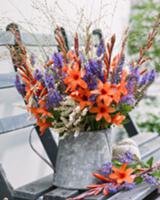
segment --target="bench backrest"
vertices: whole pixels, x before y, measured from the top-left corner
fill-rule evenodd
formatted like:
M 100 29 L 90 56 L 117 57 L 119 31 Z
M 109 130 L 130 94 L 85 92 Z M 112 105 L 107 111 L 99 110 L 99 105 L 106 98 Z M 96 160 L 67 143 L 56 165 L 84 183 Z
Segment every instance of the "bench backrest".
M 24 53 L 21 51 L 26 51 L 26 50 L 25 46 L 44 47 L 55 46 L 56 48 L 56 45 L 54 41 L 51 36 L 41 35 L 36 36 L 36 37 L 32 34 L 25 34 L 27 33 L 20 34 L 20 32 L 17 25 L 12 23 L 8 25 L 6 29 L 8 31 L 0 33 L 0 46 L 8 46 L 10 51 L 13 64 L 15 70 L 16 72 L 17 64 L 19 64 L 15 58 L 15 55 L 13 55 L 13 49 L 17 54 L 20 53 Z M 3 118 L 0 119 L 0 134 L 9 133 L 10 133 L 19 129 L 23 129 L 27 127 L 35 126 L 36 131 L 48 156 L 54 167 L 55 163 L 57 152 L 57 146 L 55 141 L 49 129 L 47 129 L 45 134 L 42 136 L 40 136 L 39 131 L 39 127 L 36 126 L 34 120 L 28 120 L 28 116 L 29 116 L 27 112 L 24 112 L 26 113 L 15 115 L 17 116 L 11 116 Z M 9 90 L 14 87 L 15 73 L 13 72 L 14 73 L 10 73 L 0 74 L 0 90 L 7 89 Z

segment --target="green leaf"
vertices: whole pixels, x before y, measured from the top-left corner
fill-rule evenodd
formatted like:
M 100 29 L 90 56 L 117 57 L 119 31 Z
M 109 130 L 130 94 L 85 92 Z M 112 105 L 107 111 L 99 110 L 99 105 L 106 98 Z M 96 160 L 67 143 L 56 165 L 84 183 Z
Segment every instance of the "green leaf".
M 154 158 L 152 156 L 147 162 L 148 166 L 151 168 L 152 167 Z
M 46 120 L 47 123 L 54 122 L 56 120 L 53 118 L 48 117 Z
M 114 165 L 115 166 L 119 168 L 122 166 L 122 163 L 117 160 L 112 160 L 112 162 Z
M 153 173 L 150 174 L 155 177 L 160 178 L 160 170 L 156 170 L 158 171 L 154 171 Z
M 143 178 L 141 177 L 136 177 L 135 180 L 136 184 L 139 184 L 143 182 Z

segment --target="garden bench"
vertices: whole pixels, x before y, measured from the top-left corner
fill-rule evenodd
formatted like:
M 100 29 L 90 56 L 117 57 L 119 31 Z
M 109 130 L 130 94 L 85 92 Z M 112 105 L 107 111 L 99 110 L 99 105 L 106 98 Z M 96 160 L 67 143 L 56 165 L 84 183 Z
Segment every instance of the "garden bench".
M 7 198 L 10 200 L 29 200 L 42 199 L 47 200 L 58 199 L 62 200 L 74 196 L 78 194 L 83 191 L 73 190 L 69 190 L 58 188 L 52 185 L 53 178 L 53 174 L 26 185 L 23 186 L 16 189 L 13 189 L 6 176 L 2 165 L 0 165 L 0 200 L 7 200 Z M 0 46 L 8 46 L 11 52 L 12 59 L 15 71 L 16 69 L 16 65 L 15 58 L 12 53 L 12 48 L 16 49 L 17 54 L 23 50 L 25 50 L 25 46 L 35 46 L 46 47 L 50 46 L 52 47 L 57 45 L 51 36 L 41 35 L 33 36 L 35 35 L 24 33 L 20 34 L 17 25 L 13 24 L 7 25 L 7 32 L 0 33 Z M 27 127 L 35 127 L 40 140 L 41 141 L 51 163 L 55 167 L 55 163 L 57 151 L 57 146 L 49 128 L 43 136 L 39 136 L 39 128 L 35 124 L 33 120 L 28 120 L 28 113 L 18 115 L 4 118 L 0 119 L 0 134 L 10 134 L 14 131 L 20 129 L 24 129 Z M 160 139 L 157 134 L 138 134 L 137 129 L 131 119 L 130 122 L 124 126 L 127 131 L 129 136 L 129 137 L 134 136 L 133 139 L 138 143 L 142 156 L 144 160 L 151 156 L 155 156 L 155 160 L 159 160 L 160 152 Z M 145 185 L 140 185 L 133 190 L 128 192 L 121 192 L 109 198 L 110 200 L 114 200 L 116 199 L 121 200 L 130 199 L 139 200 L 143 199 L 151 194 L 157 195 L 157 190 L 153 187 Z M 5 89 L 9 90 L 14 87 L 14 81 L 15 73 L 8 74 L 0 74 L 0 91 Z M 98 199 L 96 200 L 108 199 L 101 196 L 95 197 L 90 197 L 86 199 Z M 65 37 L 65 32 L 63 28 L 64 35 Z M 67 43 L 67 38 L 65 38 L 65 39 Z M 128 116 L 130 119 L 132 117 Z

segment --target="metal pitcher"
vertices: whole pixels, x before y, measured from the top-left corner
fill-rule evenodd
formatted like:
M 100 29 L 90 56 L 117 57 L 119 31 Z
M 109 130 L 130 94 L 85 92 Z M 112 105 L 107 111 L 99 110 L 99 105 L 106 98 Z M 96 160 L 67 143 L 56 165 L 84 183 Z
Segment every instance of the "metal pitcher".
M 91 184 L 96 183 L 96 179 L 93 177 L 92 173 L 97 171 L 97 169 L 101 168 L 103 164 L 111 160 L 111 154 L 112 156 L 111 147 L 111 128 L 106 130 L 86 132 L 82 132 L 76 137 L 72 135 L 67 136 L 64 140 L 60 140 L 58 153 L 57 157 L 56 168 L 56 172 L 54 178 L 54 185 L 62 188 L 73 189 L 86 189 L 87 186 Z

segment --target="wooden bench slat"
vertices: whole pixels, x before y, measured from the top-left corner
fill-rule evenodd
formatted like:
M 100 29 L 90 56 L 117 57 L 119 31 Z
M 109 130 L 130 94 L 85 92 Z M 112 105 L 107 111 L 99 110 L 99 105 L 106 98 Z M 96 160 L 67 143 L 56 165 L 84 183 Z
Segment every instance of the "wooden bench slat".
M 55 35 L 45 34 L 39 34 L 27 33 L 21 32 L 21 37 L 22 43 L 26 46 L 33 46 L 52 47 L 57 46 L 54 36 Z M 15 40 L 14 35 L 10 32 L 1 31 L 0 34 L 0 46 L 15 45 Z M 84 46 L 84 42 L 80 40 L 79 42 L 81 46 Z M 73 42 L 71 39 L 71 46 L 73 46 Z
M 118 193 L 109 198 L 109 200 L 123 200 L 121 199 L 126 200 L 141 200 L 147 196 L 152 192 L 156 189 L 155 188 L 154 186 L 150 186 L 144 183 L 139 185 L 133 189 L 132 190 Z
M 160 149 L 160 144 L 159 146 L 160 142 L 160 137 L 159 137 L 154 140 L 152 140 L 145 144 L 141 146 L 140 150 L 142 157 L 142 159 L 149 157 L 153 154 L 155 154 L 153 153 Z
M 15 43 L 14 35 L 12 33 L 4 31 L 0 31 L 0 46 L 12 45 L 16 44 Z
M 102 194 L 95 196 L 96 195 L 88 197 L 84 198 L 84 200 L 105 200 L 107 198 L 103 195 Z
M 37 35 L 30 33 L 21 33 L 21 37 L 22 43 L 26 46 L 42 46 L 46 47 L 53 46 L 51 47 L 56 46 L 56 42 L 55 41 L 54 36 L 50 35 L 40 34 L 35 34 Z
M 147 142 L 155 139 L 160 136 L 156 133 L 141 133 L 131 138 L 136 142 L 137 145 L 141 146 L 145 144 L 145 143 L 149 143 Z
M 49 35 L 45 34 L 35 34 L 37 35 L 30 33 L 23 33 L 22 31 L 21 35 L 22 43 L 27 46 L 45 46 L 47 47 L 52 46 L 56 46 L 56 42 L 55 41 L 54 36 L 47 34 Z M 0 46 L 15 45 L 15 38 L 13 34 L 11 32 L 7 31 L 1 31 L 0 34 Z
M 9 132 L 20 129 L 28 127 L 34 124 L 35 122 L 32 120 L 30 120 L 28 119 L 29 115 L 28 113 L 24 113 L 16 116 L 7 117 L 2 119 L 0 119 L 0 134 L 8 133 Z
M 72 197 L 76 195 L 78 195 L 78 190 L 71 190 L 58 188 L 44 195 L 44 200 L 66 200 L 68 198 Z
M 12 73 L 0 74 L 0 89 L 4 89 L 13 87 L 16 85 L 14 84 L 15 78 L 15 73 L 14 72 Z
M 14 195 L 15 198 L 31 200 L 35 200 L 36 199 L 40 196 L 46 192 L 47 192 L 52 189 L 53 189 L 53 174 L 48 176 L 47 176 L 36 181 L 21 187 L 15 190 Z

